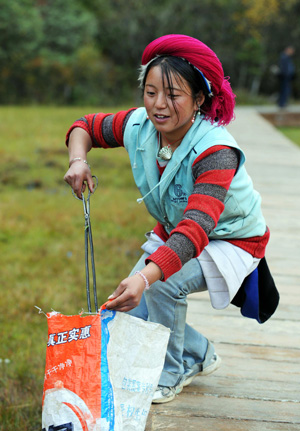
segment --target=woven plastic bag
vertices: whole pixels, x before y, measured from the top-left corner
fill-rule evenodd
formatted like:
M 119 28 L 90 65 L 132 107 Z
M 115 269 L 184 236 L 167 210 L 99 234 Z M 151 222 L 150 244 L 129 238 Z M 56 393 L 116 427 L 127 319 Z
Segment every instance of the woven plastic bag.
M 170 331 L 162 325 L 144 321 L 123 313 L 102 309 L 98 314 L 67 316 L 54 312 L 47 314 L 48 322 L 48 340 L 46 354 L 46 363 L 43 400 L 42 423 L 43 431 L 144 431 L 151 403 L 163 366 Z

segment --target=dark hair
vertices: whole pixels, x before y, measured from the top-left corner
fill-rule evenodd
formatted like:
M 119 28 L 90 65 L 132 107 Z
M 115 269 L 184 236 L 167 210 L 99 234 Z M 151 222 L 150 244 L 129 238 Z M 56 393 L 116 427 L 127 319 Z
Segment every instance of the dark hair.
M 192 93 L 192 97 L 195 101 L 200 91 L 202 91 L 205 96 L 205 104 L 210 103 L 210 98 L 207 96 L 208 92 L 207 87 L 199 71 L 191 64 L 183 58 L 169 55 L 170 56 L 158 56 L 153 60 L 141 71 L 140 80 L 140 86 L 144 92 L 147 75 L 152 68 L 156 66 L 160 66 L 162 74 L 162 78 L 166 78 L 171 95 L 173 91 L 172 74 L 179 85 L 183 83 L 183 79 L 187 82 Z M 176 114 L 177 112 L 176 106 L 172 98 L 172 101 Z

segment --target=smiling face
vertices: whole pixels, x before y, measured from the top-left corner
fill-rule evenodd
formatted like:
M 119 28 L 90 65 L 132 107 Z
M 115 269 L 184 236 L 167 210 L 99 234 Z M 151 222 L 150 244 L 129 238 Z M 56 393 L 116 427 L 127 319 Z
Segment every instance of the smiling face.
M 176 76 L 171 72 L 169 81 L 163 74 L 160 66 L 154 66 L 149 71 L 146 78 L 144 90 L 144 104 L 148 115 L 155 127 L 157 131 L 162 133 L 169 141 L 175 141 L 183 137 L 192 125 L 191 121 L 196 110 L 198 110 L 198 104 L 202 104 L 204 100 L 203 94 L 199 95 L 196 100 L 192 95 L 191 89 L 187 81 L 182 77 Z

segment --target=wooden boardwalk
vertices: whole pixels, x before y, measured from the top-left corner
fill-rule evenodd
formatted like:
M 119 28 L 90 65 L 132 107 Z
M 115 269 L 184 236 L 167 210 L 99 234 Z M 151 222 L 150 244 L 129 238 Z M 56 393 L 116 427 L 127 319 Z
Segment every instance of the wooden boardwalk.
M 215 310 L 211 307 L 207 293 L 195 294 L 189 298 L 188 322 L 205 334 L 214 344 L 223 361 L 221 368 L 212 375 L 196 379 L 171 403 L 152 406 L 145 431 L 169 430 L 200 431 L 292 431 L 300 430 L 300 266 L 300 150 L 282 135 L 252 108 L 238 108 L 237 119 L 229 128 L 246 153 L 247 159 L 247 169 L 252 177 L 255 186 L 262 194 L 264 214 L 271 231 L 271 237 L 266 257 L 281 296 L 279 308 L 270 320 L 261 326 L 255 320 L 243 318 L 236 307 L 231 306 L 224 310 Z

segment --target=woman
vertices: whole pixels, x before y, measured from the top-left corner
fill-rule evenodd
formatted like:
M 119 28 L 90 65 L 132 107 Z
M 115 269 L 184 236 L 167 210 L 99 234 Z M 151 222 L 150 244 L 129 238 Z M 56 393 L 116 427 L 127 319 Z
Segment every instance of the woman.
M 183 35 L 166 35 L 155 40 L 147 46 L 143 54 L 139 80 L 143 91 L 145 108 L 134 109 L 114 114 L 90 114 L 76 121 L 67 134 L 70 164 L 65 179 L 80 198 L 85 181 L 92 192 L 94 185 L 86 158 L 92 147 L 106 148 L 124 146 L 128 152 L 134 177 L 148 211 L 157 221 L 157 225 L 147 236 L 147 241 L 142 247 L 144 253 L 129 277 L 122 281 L 111 296 L 110 309 L 128 312 L 135 316 L 165 325 L 172 329 L 164 367 L 153 401 L 159 403 L 171 401 L 196 375 L 207 375 L 219 367 L 221 361 L 212 344 L 201 334 L 186 324 L 187 294 L 208 289 L 214 308 L 225 308 L 238 291 L 244 279 L 253 272 L 264 255 L 269 235 L 261 210 L 259 194 L 255 191 L 244 166 L 244 153 L 223 126 L 233 119 L 235 97 L 223 72 L 222 65 L 214 52 L 199 40 Z

